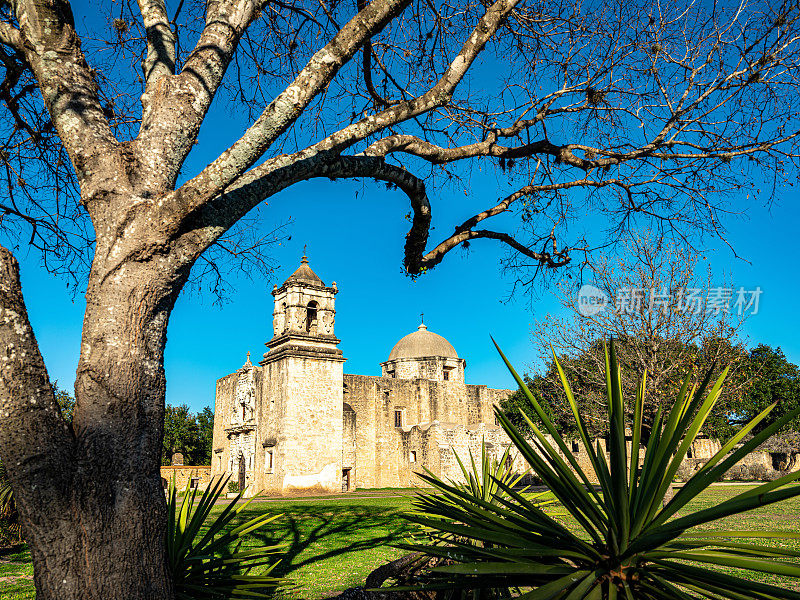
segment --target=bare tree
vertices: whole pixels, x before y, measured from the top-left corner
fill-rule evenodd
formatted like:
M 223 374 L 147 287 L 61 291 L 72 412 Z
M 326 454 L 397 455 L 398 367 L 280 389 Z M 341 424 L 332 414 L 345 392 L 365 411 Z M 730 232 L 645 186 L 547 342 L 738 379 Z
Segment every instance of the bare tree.
M 596 434 L 604 434 L 607 424 L 605 354 L 608 341 L 614 339 L 617 356 L 623 371 L 623 382 L 627 399 L 634 399 L 640 379 L 646 373 L 645 427 L 649 428 L 659 408 L 671 408 L 686 374 L 691 374 L 692 384 L 698 384 L 713 366 L 717 376 L 724 367 L 730 368 L 724 395 L 732 397 L 740 393 L 747 382 L 738 372 L 747 355 L 739 330 L 755 306 L 754 290 L 737 289 L 719 273 L 716 281 L 710 267 L 699 269 L 700 256 L 689 248 L 648 233 L 635 234 L 612 255 L 601 255 L 592 265 L 593 283 L 580 287 L 563 283 L 558 286 L 558 298 L 566 317 L 547 316 L 534 325 L 533 338 L 544 362 L 551 365 L 538 386 L 554 401 L 560 398 L 561 382 L 552 365 L 552 351 L 557 354 L 573 384 L 585 418 Z M 589 294 L 597 294 L 601 304 L 586 304 Z M 571 414 L 570 409 L 565 405 L 559 409 Z
M 453 249 L 483 238 L 506 244 L 518 266 L 537 270 L 563 267 L 599 243 L 569 229 L 575 217 L 590 214 L 612 242 L 642 219 L 670 233 L 719 232 L 730 194 L 749 187 L 761 165 L 780 183 L 796 164 L 798 93 L 798 10 L 796 5 L 651 3 L 512 0 L 451 2 L 290 0 L 179 0 L 125 0 L 100 6 L 108 20 L 105 30 L 83 31 L 67 0 L 13 0 L 0 6 L 2 133 L 0 140 L 7 198 L 0 206 L 2 232 L 9 244 L 38 246 L 49 270 L 80 274 L 86 265 L 86 307 L 71 426 L 61 417 L 25 309 L 16 262 L 9 251 L 0 252 L 0 336 L 4 349 L 0 382 L 0 454 L 9 471 L 33 557 L 38 598 L 171 598 L 163 541 L 165 507 L 158 474 L 165 387 L 163 360 L 169 314 L 198 262 L 219 253 L 258 260 L 264 239 L 223 244 L 247 215 L 269 215 L 261 201 L 297 183 L 314 177 L 371 179 L 396 186 L 409 198 L 411 227 L 405 240 L 405 269 L 413 277 L 433 268 Z M 428 192 L 451 177 L 468 187 L 483 163 L 496 166 L 507 187 L 499 199 L 478 198 L 449 235 L 430 241 L 433 200 Z M 253 117 L 239 139 L 198 172 L 181 173 L 215 99 Z M 509 229 L 488 225 L 502 215 L 515 217 Z

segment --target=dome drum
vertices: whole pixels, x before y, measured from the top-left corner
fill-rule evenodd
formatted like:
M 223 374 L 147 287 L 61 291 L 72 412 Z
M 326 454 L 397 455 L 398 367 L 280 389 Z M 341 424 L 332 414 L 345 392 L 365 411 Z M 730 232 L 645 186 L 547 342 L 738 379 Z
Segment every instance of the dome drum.
M 422 323 L 416 331 L 403 337 L 393 348 L 387 361 L 381 363 L 382 371 L 382 376 L 403 379 L 414 379 L 418 378 L 434 380 L 464 382 L 464 370 L 467 362 L 460 358 L 452 345 L 443 337 L 428 330 Z

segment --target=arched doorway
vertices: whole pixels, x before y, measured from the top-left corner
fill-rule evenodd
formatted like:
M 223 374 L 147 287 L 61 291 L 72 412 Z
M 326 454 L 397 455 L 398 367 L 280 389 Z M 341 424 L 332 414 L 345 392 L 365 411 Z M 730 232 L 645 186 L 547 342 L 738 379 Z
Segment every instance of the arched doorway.
M 246 466 L 245 459 L 244 455 L 240 453 L 239 457 L 238 474 L 239 491 L 242 492 L 244 491 L 246 480 Z

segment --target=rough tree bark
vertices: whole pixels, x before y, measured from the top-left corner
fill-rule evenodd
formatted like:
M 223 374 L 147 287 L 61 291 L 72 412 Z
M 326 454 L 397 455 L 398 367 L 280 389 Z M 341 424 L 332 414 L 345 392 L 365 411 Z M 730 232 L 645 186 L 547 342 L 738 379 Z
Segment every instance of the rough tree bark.
M 142 42 L 141 112 L 132 119 L 140 128 L 126 137 L 117 133 L 112 94 L 104 96 L 98 71 L 87 61 L 68 0 L 13 0 L 0 6 L 0 66 L 7 71 L 0 95 L 13 120 L 11 141 L 21 148 L 57 136 L 57 156 L 67 155 L 71 168 L 52 171 L 79 189 L 74 198 L 91 221 L 95 253 L 89 274 L 72 427 L 62 419 L 25 308 L 16 260 L 0 247 L 0 454 L 8 470 L 33 558 L 37 598 L 87 600 L 172 598 L 163 540 L 165 505 L 159 474 L 165 388 L 164 353 L 169 315 L 196 261 L 256 205 L 285 188 L 314 177 L 370 178 L 398 186 L 409 198 L 411 226 L 405 242 L 404 267 L 413 277 L 437 265 L 450 251 L 479 238 L 499 241 L 538 269 L 563 267 L 582 246 L 561 244 L 555 230 L 576 212 L 569 190 L 614 191 L 621 220 L 643 213 L 670 224 L 698 224 L 707 213 L 717 216 L 704 191 L 709 175 L 732 188 L 743 179 L 723 167 L 736 158 L 765 155 L 794 161 L 798 133 L 787 126 L 800 109 L 771 113 L 751 101 L 753 86 L 772 85 L 777 99 L 796 98 L 798 8 L 786 5 L 740 32 L 739 9 L 725 25 L 713 17 L 691 21 L 684 9 L 652 15 L 649 8 L 616 3 L 608 20 L 594 10 L 582 13 L 569 3 L 465 2 L 463 7 L 403 0 L 267 3 L 262 0 L 180 1 L 171 18 L 164 0 L 138 0 L 140 34 L 108 47 Z M 256 70 L 282 82 L 291 64 L 291 81 L 273 95 L 240 138 L 179 188 L 176 182 L 239 46 L 255 20 L 264 23 L 278 68 L 265 59 Z M 462 222 L 430 249 L 431 205 L 424 179 L 399 162 L 403 156 L 429 166 L 469 160 L 529 161 L 524 182 Z M 507 81 L 498 107 L 471 106 L 471 90 L 458 99 L 457 89 L 489 42 L 501 36 L 505 43 L 496 52 L 505 61 L 520 56 L 512 70 L 528 69 L 526 85 Z M 323 105 L 341 70 L 349 79 L 339 88 L 358 110 L 342 101 L 332 125 L 318 129 L 314 112 L 309 136 L 285 140 L 316 101 Z M 51 215 L 29 214 L 11 198 L 0 206 L 0 230 L 13 215 L 35 229 L 31 240 L 59 230 L 60 204 Z M 543 225 L 527 244 L 508 233 L 477 227 L 522 205 L 522 222 Z M 564 131 L 564 120 L 584 118 L 594 143 L 552 143 L 546 129 Z M 179 13 L 190 4 L 196 12 L 185 20 L 183 34 L 192 51 L 180 52 Z M 1 151 L 10 196 L 15 184 L 8 152 Z M 668 55 L 662 43 L 691 39 L 690 47 Z M 42 96 L 24 112 L 21 102 L 38 89 Z M 129 23 L 120 17 L 116 34 L 122 39 Z M 345 69 L 362 50 L 360 68 Z M 307 52 L 294 54 L 297 40 L 305 41 Z M 549 79 L 556 83 L 550 91 L 539 84 Z M 201 23 L 196 37 L 187 24 Z M 130 14 L 137 3 L 121 3 Z M 675 198 L 686 203 L 676 214 Z
M 2 343 L 5 350 L 2 381 L 2 407 L 4 419 L 0 439 L 33 556 L 38 598 L 167 598 L 171 596 L 164 549 L 163 528 L 166 508 L 159 473 L 165 387 L 163 361 L 168 315 L 185 279 L 186 270 L 174 274 L 160 258 L 103 261 L 99 253 L 90 278 L 81 351 L 75 393 L 82 410 L 76 411 L 72 429 L 66 426 L 60 416 L 24 307 L 16 263 L 7 250 L 2 249 Z

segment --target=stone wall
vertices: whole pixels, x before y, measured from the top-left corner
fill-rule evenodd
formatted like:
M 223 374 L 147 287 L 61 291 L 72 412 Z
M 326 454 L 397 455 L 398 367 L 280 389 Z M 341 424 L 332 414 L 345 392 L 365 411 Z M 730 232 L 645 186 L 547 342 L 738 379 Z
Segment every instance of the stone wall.
M 160 470 L 162 481 L 162 485 L 166 490 L 174 478 L 177 490 L 182 491 L 186 488 L 187 484 L 192 488 L 196 487 L 200 490 L 205 490 L 211 481 L 212 477 L 212 470 L 210 466 L 189 466 L 182 465 L 178 466 L 162 466 Z
M 348 470 L 349 489 L 424 485 L 418 475 L 426 468 L 441 477 L 459 479 L 461 475 L 455 456 L 466 462 L 480 455 L 481 441 L 485 440 L 492 458 L 499 459 L 511 442 L 496 422 L 492 408 L 512 392 L 458 382 L 342 374 L 342 359 L 286 355 L 253 369 L 251 379 L 256 388 L 253 419 L 243 421 L 235 414 L 241 395 L 241 370 L 217 381 L 217 390 L 211 475 L 231 474 L 234 481 L 238 476 L 236 458 L 240 453 L 246 457 L 246 482 L 254 490 L 283 494 L 341 490 L 343 470 Z M 800 469 L 800 455 L 788 453 L 752 452 L 729 471 L 728 478 L 746 480 L 755 476 L 768 478 Z M 721 448 L 719 440 L 699 439 L 694 442 L 680 470 L 678 478 L 688 478 Z M 593 483 L 598 481 L 581 441 L 567 440 L 568 451 Z M 515 469 L 521 474 L 529 469 L 524 460 L 512 449 Z M 640 447 L 639 462 L 644 461 L 645 447 Z
M 420 482 L 411 474 L 426 467 L 437 473 L 440 457 L 439 443 L 430 431 L 433 422 L 460 424 L 466 429 L 484 431 L 487 426 L 494 427 L 493 406 L 512 392 L 508 390 L 494 390 L 484 386 L 470 385 L 455 381 L 436 381 L 428 379 L 406 379 L 344 374 L 344 401 L 354 410 L 356 423 L 355 443 L 357 450 L 354 472 L 356 487 L 391 487 L 416 485 Z M 395 427 L 396 412 L 400 414 L 400 427 Z
M 401 358 L 381 363 L 382 376 L 387 378 L 408 379 L 422 378 L 442 381 L 445 380 L 464 383 L 465 377 L 465 363 L 464 359 L 432 356 L 419 358 Z

